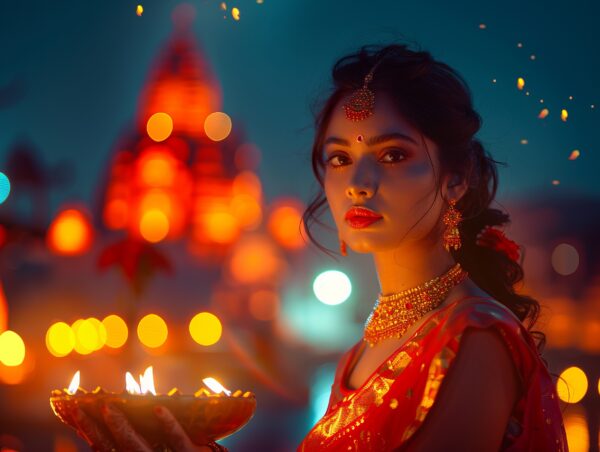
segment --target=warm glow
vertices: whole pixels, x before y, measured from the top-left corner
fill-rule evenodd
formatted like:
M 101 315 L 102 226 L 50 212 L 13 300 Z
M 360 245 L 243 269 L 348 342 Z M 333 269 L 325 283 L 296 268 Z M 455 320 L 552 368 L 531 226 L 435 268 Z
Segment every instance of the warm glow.
M 261 206 L 254 197 L 247 194 L 241 194 L 233 197 L 230 202 L 230 210 L 232 214 L 236 219 L 240 227 L 247 230 L 252 230 L 259 226 L 262 219 L 262 211 Z
M 102 320 L 102 324 L 104 325 L 106 332 L 106 346 L 113 348 L 118 348 L 124 345 L 127 340 L 128 336 L 128 329 L 126 324 L 123 319 L 116 315 L 109 315 Z
M 130 372 L 126 372 L 126 391 L 131 394 L 141 394 L 141 388 L 140 386 Z
M 153 140 L 157 142 L 161 142 L 167 139 L 171 134 L 173 130 L 173 121 L 170 115 L 163 112 L 159 112 L 154 114 L 148 119 L 146 127 L 149 137 Z
M 7 330 L 0 334 L 0 362 L 9 367 L 15 367 L 21 365 L 25 358 L 25 345 L 21 337 L 16 332 L 9 330 Z
M 573 160 L 577 159 L 580 155 L 580 151 L 576 149 L 572 151 L 569 157 L 569 160 Z
M 568 448 L 569 452 L 587 452 L 590 450 L 589 443 L 589 434 L 588 421 L 583 407 L 579 406 L 572 406 L 565 412 L 564 419 L 564 427 L 567 438 Z
M 352 289 L 350 280 L 346 274 L 340 271 L 332 270 L 320 273 L 315 279 L 313 283 L 313 290 L 316 297 L 325 304 L 332 305 L 337 305 L 347 300 L 351 293 Z
M 289 249 L 299 249 L 305 246 L 301 231 L 303 227 L 300 209 L 293 206 L 283 205 L 278 207 L 271 213 L 268 224 L 269 231 L 279 244 Z
M 232 122 L 230 118 L 226 113 L 220 112 L 214 112 L 207 116 L 204 123 L 204 129 L 207 136 L 214 141 L 221 141 L 228 137 L 232 128 Z
M 153 210 L 157 210 L 163 212 L 168 218 L 172 211 L 172 203 L 169 195 L 162 190 L 158 189 L 155 189 L 148 192 L 143 198 L 140 204 L 141 211 L 146 212 Z
M 142 217 L 140 223 L 140 233 L 145 240 L 152 243 L 157 243 L 164 239 L 168 234 L 170 225 L 167 216 L 161 211 L 153 208 L 152 210 L 145 212 Z
M 47 235 L 47 241 L 51 250 L 58 254 L 69 255 L 76 255 L 81 254 L 88 250 L 91 246 L 93 230 L 86 216 L 81 212 L 75 209 L 68 209 L 59 213 L 49 227 Z
M 561 112 L 561 120 L 564 122 L 566 122 L 568 117 L 568 111 L 566 109 L 562 109 Z
M 271 241 L 260 236 L 252 237 L 237 245 L 230 262 L 230 270 L 233 277 L 240 283 L 252 283 L 273 278 L 278 271 L 282 270 L 285 265 L 284 261 L 278 257 L 277 250 Z
M 525 84 L 525 80 L 521 77 L 519 77 L 517 81 L 517 86 L 519 90 L 522 90 L 524 88 Z
M 63 322 L 57 322 L 50 326 L 46 334 L 46 346 L 51 354 L 57 357 L 63 357 L 68 355 L 75 348 L 75 336 L 71 327 L 67 324 Z
M 152 348 L 157 348 L 164 344 L 168 335 L 168 329 L 164 320 L 159 316 L 155 314 L 148 314 L 141 319 L 137 328 L 137 332 L 140 342 L 146 346 Z
M 215 379 L 211 377 L 209 377 L 202 380 L 205 385 L 215 393 L 219 393 L 223 392 L 227 394 L 229 396 L 231 395 L 231 391 L 230 391 L 225 388 Z
M 235 217 L 228 211 L 223 208 L 215 207 L 203 215 L 204 231 L 205 234 L 208 239 L 218 243 L 230 243 L 236 239 L 239 233 L 238 225 Z
M 238 8 L 237 7 L 233 7 L 231 11 L 232 16 L 234 20 L 239 21 L 240 17 L 240 12 Z
M 75 394 L 78 389 L 80 385 L 80 372 L 78 369 L 74 375 L 66 391 L 69 394 Z
M 260 180 L 254 172 L 246 170 L 241 172 L 237 175 L 235 177 L 232 184 L 232 192 L 234 196 L 243 194 L 251 196 L 258 201 L 260 201 L 262 194 L 262 188 Z
M 139 4 L 138 4 L 136 8 L 136 13 L 138 16 L 142 16 L 143 12 L 143 6 Z
M 168 187 L 173 185 L 176 174 L 176 162 L 173 157 L 164 152 L 150 152 L 142 157 L 138 163 L 141 174 L 141 179 L 142 183 L 150 187 Z
M 201 345 L 208 346 L 212 345 L 219 341 L 222 333 L 222 325 L 218 317 L 211 313 L 207 312 L 203 312 L 195 315 L 192 319 L 189 325 L 189 330 L 194 341 Z
M 153 373 L 153 367 L 149 365 L 146 369 L 143 375 L 140 375 L 140 389 L 142 394 L 150 393 L 156 395 Z
M 0 280 L 0 334 L 8 328 L 8 303 L 7 303 L 2 282 Z
M 559 398 L 565 402 L 570 403 L 578 403 L 585 395 L 588 388 L 588 380 L 583 370 L 575 366 L 573 366 L 564 370 L 560 375 L 556 384 Z
M 547 117 L 549 113 L 549 111 L 547 108 L 543 108 L 538 115 L 539 120 L 540 119 L 543 119 Z
M 103 215 L 104 222 L 108 228 L 113 229 L 119 229 L 124 228 L 127 224 L 128 220 L 129 208 L 127 202 L 121 199 L 115 199 L 108 202 L 104 210 L 104 217 Z

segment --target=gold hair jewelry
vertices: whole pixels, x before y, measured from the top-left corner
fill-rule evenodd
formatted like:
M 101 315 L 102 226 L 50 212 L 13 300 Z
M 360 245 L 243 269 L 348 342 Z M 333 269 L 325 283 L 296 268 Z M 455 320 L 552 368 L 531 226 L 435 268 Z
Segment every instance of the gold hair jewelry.
M 360 121 L 367 118 L 373 114 L 375 100 L 375 96 L 373 91 L 367 86 L 372 80 L 374 72 L 383 59 L 382 57 L 364 77 L 363 86 L 354 92 L 354 93 L 343 106 L 347 118 L 352 121 Z
M 441 304 L 451 289 L 466 278 L 469 274 L 457 263 L 444 274 L 415 287 L 393 294 L 385 296 L 380 293 L 372 311 L 365 323 L 364 332 L 364 339 L 372 347 L 382 340 L 390 338 L 401 338 L 408 328 L 424 315 Z
M 443 216 L 443 222 L 446 226 L 443 236 L 443 245 L 447 252 L 452 247 L 454 250 L 458 250 L 461 246 L 461 240 L 458 225 L 462 220 L 462 215 L 460 211 L 455 208 L 456 200 L 452 199 L 450 202 L 450 206 Z

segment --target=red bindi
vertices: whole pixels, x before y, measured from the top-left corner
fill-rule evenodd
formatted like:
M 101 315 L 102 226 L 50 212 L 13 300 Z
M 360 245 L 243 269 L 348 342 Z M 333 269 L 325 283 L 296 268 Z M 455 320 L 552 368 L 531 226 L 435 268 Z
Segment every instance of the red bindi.
M 364 141 L 363 140 L 363 136 L 362 135 L 358 135 L 357 137 L 357 141 L 360 142 Z

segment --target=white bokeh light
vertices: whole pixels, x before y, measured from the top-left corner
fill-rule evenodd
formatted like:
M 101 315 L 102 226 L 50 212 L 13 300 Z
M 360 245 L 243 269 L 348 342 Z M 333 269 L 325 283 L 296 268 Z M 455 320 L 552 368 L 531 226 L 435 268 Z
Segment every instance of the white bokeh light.
M 318 300 L 327 305 L 337 305 L 347 300 L 351 293 L 352 287 L 350 280 L 346 274 L 340 271 L 334 270 L 329 270 L 321 273 L 316 277 L 313 283 L 313 291 Z
M 555 271 L 560 274 L 566 276 L 575 272 L 579 265 L 579 254 L 576 248 L 569 244 L 565 243 L 561 243 L 554 248 L 551 259 L 552 265 Z

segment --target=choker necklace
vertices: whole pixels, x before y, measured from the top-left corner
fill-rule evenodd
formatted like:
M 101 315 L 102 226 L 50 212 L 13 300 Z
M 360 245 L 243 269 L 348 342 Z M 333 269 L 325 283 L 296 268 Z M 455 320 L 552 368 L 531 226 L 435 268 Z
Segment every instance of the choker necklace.
M 364 332 L 364 339 L 372 347 L 379 342 L 385 339 L 402 337 L 406 330 L 425 314 L 440 305 L 452 288 L 463 281 L 469 274 L 461 268 L 460 263 L 456 263 L 453 267 L 444 274 L 420 285 L 400 292 L 385 296 L 380 293 L 372 311 L 365 323 Z

